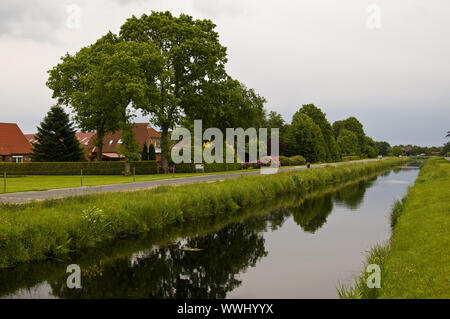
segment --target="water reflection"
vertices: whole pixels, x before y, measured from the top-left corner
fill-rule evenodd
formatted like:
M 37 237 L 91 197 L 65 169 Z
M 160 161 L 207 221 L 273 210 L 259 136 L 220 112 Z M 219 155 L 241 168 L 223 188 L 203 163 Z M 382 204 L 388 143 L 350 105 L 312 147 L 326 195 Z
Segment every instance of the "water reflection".
M 217 216 L 213 218 L 166 229 L 162 232 L 135 239 L 118 241 L 115 245 L 87 251 L 78 256 L 72 256 L 67 260 L 25 264 L 15 268 L 0 271 L 0 296 L 36 298 L 54 296 L 61 298 L 226 298 L 231 292 L 242 288 L 242 275 L 261 263 L 273 249 L 268 249 L 265 235 L 286 231 L 287 220 L 292 220 L 296 228 L 290 230 L 290 236 L 305 233 L 313 234 L 326 225 L 331 213 L 336 210 L 335 206 L 353 210 L 358 209 L 364 201 L 368 190 L 377 183 L 378 176 L 343 188 L 336 192 L 313 197 L 308 199 L 291 196 L 283 197 L 257 207 L 248 208 L 233 216 Z M 68 289 L 66 285 L 66 266 L 72 263 L 79 264 L 82 270 L 82 289 Z M 379 176 L 381 180 L 389 179 L 391 172 Z M 278 260 L 278 266 L 287 268 L 285 260 Z M 299 270 L 293 266 L 293 276 Z M 322 238 L 321 243 L 326 243 L 327 239 Z M 281 243 L 289 247 L 291 243 Z
M 318 197 L 307 200 L 304 201 L 300 206 L 292 208 L 291 211 L 293 215 L 294 221 L 306 232 L 314 233 L 326 223 L 328 215 L 332 212 L 333 206 L 332 195 L 327 195 Z
M 339 204 L 343 204 L 353 210 L 356 210 L 361 204 L 364 198 L 365 193 L 366 189 L 370 188 L 373 184 L 379 177 L 374 177 L 367 180 L 359 182 L 355 184 L 342 189 L 336 192 L 334 196 L 334 201 Z M 383 174 L 379 176 L 388 176 Z
M 65 278 L 60 278 L 50 282 L 53 292 L 57 291 L 58 297 L 69 298 L 201 298 L 225 298 L 227 293 L 242 283 L 234 276 L 249 267 L 255 266 L 258 260 L 267 254 L 264 248 L 264 240 L 260 234 L 242 224 L 235 224 L 217 232 L 198 238 L 188 239 L 185 243 L 179 242 L 169 246 L 159 248 L 133 256 L 131 260 L 127 257 L 121 258 L 110 264 L 91 266 L 83 272 L 83 288 L 79 290 L 67 289 Z M 199 251 L 185 251 L 182 247 L 194 247 L 203 250 Z

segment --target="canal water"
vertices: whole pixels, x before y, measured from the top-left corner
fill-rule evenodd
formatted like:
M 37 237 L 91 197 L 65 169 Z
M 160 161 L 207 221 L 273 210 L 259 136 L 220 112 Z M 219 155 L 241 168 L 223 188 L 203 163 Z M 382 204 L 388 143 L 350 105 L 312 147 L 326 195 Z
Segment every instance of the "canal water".
M 389 239 L 391 233 L 389 216 L 393 203 L 403 197 L 418 175 L 418 167 L 410 166 L 395 169 L 364 181 L 344 187 L 337 191 L 305 199 L 291 196 L 280 198 L 260 206 L 246 209 L 234 216 L 224 216 L 166 229 L 162 232 L 143 237 L 119 241 L 111 246 L 86 251 L 80 255 L 61 260 L 24 264 L 12 269 L 0 270 L 0 298 L 338 298 L 336 288 L 341 284 L 351 284 L 354 278 L 362 271 L 367 251 L 373 246 Z M 68 289 L 66 267 L 71 264 L 78 264 L 81 270 L 81 289 Z

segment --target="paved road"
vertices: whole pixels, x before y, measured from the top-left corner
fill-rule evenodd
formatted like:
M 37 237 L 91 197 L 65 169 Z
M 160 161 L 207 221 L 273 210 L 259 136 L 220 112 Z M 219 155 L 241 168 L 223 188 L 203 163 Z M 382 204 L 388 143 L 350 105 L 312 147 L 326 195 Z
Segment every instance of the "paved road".
M 130 191 L 149 189 L 164 185 L 173 185 L 192 184 L 202 182 L 212 182 L 232 178 L 237 178 L 243 175 L 260 175 L 260 170 L 255 171 L 233 173 L 227 174 L 205 175 L 183 178 L 177 178 L 121 184 L 102 185 L 96 186 L 82 187 L 58 189 L 45 191 L 34 191 L 17 193 L 5 194 L 0 195 L 0 203 L 17 204 L 21 204 L 36 201 L 40 201 L 48 199 L 55 199 L 73 196 L 80 196 L 89 194 Z M 341 163 L 336 163 L 312 165 L 312 168 L 320 168 L 329 165 L 337 165 L 350 164 L 343 162 Z M 294 170 L 302 170 L 307 168 L 303 166 L 303 167 L 284 168 L 279 172 Z M 370 159 L 352 162 L 352 163 L 376 161 L 378 159 Z

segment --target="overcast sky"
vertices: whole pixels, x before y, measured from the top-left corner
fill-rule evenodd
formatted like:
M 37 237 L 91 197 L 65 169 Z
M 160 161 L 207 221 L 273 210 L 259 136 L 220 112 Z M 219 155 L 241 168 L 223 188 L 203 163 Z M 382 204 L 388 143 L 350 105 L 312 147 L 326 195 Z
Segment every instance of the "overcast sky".
M 267 109 L 279 112 L 288 122 L 301 105 L 312 103 L 322 108 L 331 122 L 353 116 L 357 117 L 363 124 L 367 134 L 377 140 L 385 140 L 393 144 L 443 145 L 445 133 L 450 127 L 450 0 L 270 0 L 14 0 L 0 0 L 0 122 L 16 122 L 26 134 L 33 133 L 52 103 L 51 92 L 46 86 L 47 73 L 66 52 L 74 53 L 82 47 L 90 44 L 109 30 L 118 33 L 121 24 L 133 14 L 139 16 L 152 10 L 170 10 L 173 14 L 186 13 L 198 18 L 209 18 L 216 24 L 222 44 L 228 48 L 228 73 L 267 98 Z M 77 7 L 81 9 L 81 20 L 74 19 Z

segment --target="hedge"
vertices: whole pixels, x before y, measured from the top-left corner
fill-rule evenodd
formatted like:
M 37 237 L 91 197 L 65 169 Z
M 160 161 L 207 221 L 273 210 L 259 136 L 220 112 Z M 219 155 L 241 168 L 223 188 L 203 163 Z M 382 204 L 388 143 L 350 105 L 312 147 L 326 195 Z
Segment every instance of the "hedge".
M 204 163 L 204 172 L 207 173 L 216 172 L 229 171 L 238 170 L 242 169 L 243 165 L 240 163 L 215 163 L 207 164 L 209 163 Z M 175 167 L 175 172 L 178 173 L 194 173 L 196 172 L 195 165 L 197 164 L 189 163 L 183 163 L 179 164 L 173 164 L 169 166 Z
M 125 162 L 37 162 L 15 163 L 8 163 L 2 162 L 0 165 L 0 174 L 6 173 L 9 175 L 79 175 L 83 169 L 83 175 L 120 175 L 124 173 L 125 167 Z M 157 174 L 157 161 L 142 161 L 140 162 L 134 162 L 130 163 L 131 169 L 136 168 L 136 174 Z
M 291 166 L 304 165 L 306 164 L 306 160 L 303 156 L 299 155 L 295 156 L 293 156 L 289 158 L 289 161 Z
M 362 158 L 359 156 L 344 156 L 342 157 L 342 161 L 345 161 L 343 162 L 348 161 L 359 160 Z
M 304 165 L 306 164 L 306 160 L 303 156 L 299 155 L 298 155 L 290 157 L 282 156 L 279 157 L 282 166 L 293 166 Z

